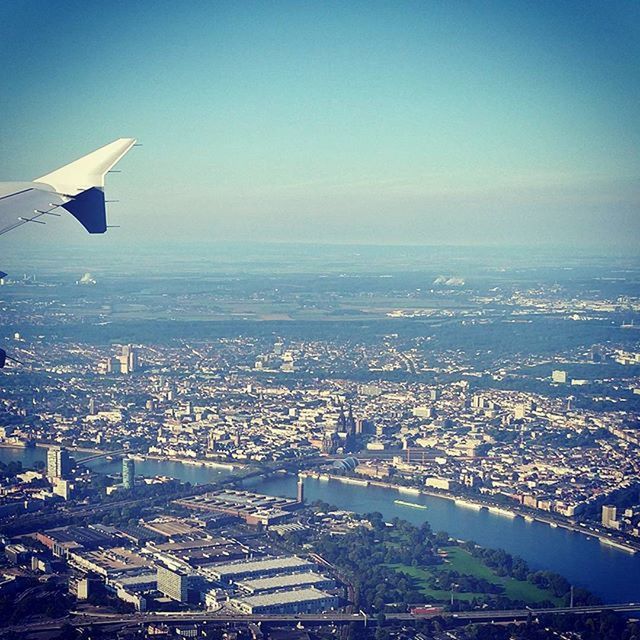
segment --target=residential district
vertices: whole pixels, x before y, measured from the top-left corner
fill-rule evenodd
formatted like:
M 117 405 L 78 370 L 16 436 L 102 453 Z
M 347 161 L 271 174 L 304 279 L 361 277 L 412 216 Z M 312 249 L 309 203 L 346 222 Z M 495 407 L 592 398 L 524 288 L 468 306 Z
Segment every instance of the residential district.
M 304 330 L 195 337 L 121 342 L 64 337 L 56 342 L 39 334 L 40 323 L 63 331 L 69 310 L 53 313 L 44 302 L 30 312 L 28 333 L 15 332 L 5 346 L 24 364 L 5 370 L 0 405 L 0 530 L 4 552 L 0 602 L 8 631 L 54 638 L 64 624 L 93 638 L 101 625 L 124 636 L 195 636 L 223 633 L 228 637 L 279 637 L 266 623 L 288 624 L 286 637 L 356 637 L 374 619 L 382 636 L 384 617 L 399 624 L 383 632 L 406 638 L 464 638 L 463 632 L 446 624 L 402 627 L 403 620 L 458 615 L 499 617 L 499 609 L 528 613 L 526 607 L 599 606 L 596 600 L 561 579 L 523 569 L 519 559 L 499 560 L 471 544 L 397 521 L 387 523 L 305 497 L 308 477 L 397 489 L 399 503 L 418 510 L 422 494 L 454 501 L 458 506 L 580 531 L 631 555 L 640 550 L 640 436 L 637 428 L 640 364 L 633 327 L 618 323 L 616 341 L 595 333 L 592 342 L 569 344 L 561 353 L 525 348 L 495 353 L 488 347 L 439 342 L 426 330 L 394 333 L 388 322 L 411 323 L 425 314 L 418 309 L 390 309 L 375 335 L 300 336 Z M 536 291 L 490 298 L 500 312 L 468 309 L 429 311 L 428 321 L 474 328 L 496 324 L 506 331 L 533 316 L 578 324 L 602 313 L 624 318 L 630 305 L 548 298 Z M 281 497 L 260 492 L 262 478 L 295 477 L 296 497 Z M 362 576 L 353 558 L 364 548 L 384 559 Z M 478 566 L 490 574 L 468 575 L 461 567 Z M 329 540 L 339 540 L 354 552 L 347 557 Z M 189 483 L 176 472 L 176 467 L 194 472 Z M 12 298 L 9 319 L 21 303 Z M 518 588 L 499 582 L 505 574 Z M 366 582 L 379 579 L 378 591 Z

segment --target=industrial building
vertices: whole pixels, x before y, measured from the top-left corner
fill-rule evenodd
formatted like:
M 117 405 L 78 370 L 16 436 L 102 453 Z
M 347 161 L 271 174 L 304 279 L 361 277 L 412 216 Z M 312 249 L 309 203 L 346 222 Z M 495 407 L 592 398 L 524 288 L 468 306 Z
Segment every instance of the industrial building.
M 220 537 L 215 538 L 199 538 L 175 542 L 149 544 L 147 548 L 154 553 L 162 554 L 175 560 L 177 564 L 182 562 L 194 567 L 202 565 L 208 565 L 218 562 L 228 563 L 232 561 L 247 558 L 250 552 L 248 548 L 236 541 Z
M 329 610 L 337 607 L 339 603 L 338 597 L 314 588 L 302 589 L 249 596 L 244 598 L 237 598 L 230 600 L 229 604 L 244 614 L 252 615 L 259 614 L 282 614 L 315 613 Z
M 242 579 L 280 574 L 288 574 L 313 571 L 317 565 L 296 556 L 283 556 L 281 557 L 273 557 L 215 565 L 202 569 L 202 573 L 213 580 L 223 583 L 237 582 Z
M 252 579 L 238 582 L 237 586 L 241 589 L 249 594 L 255 594 L 290 589 L 297 589 L 305 587 L 314 587 L 317 589 L 330 589 L 335 587 L 335 581 L 323 575 L 313 572 L 300 573 L 274 576 L 270 577 Z
M 215 512 L 235 516 L 242 519 L 248 524 L 254 525 L 261 524 L 266 526 L 280 522 L 291 516 L 291 512 L 302 505 L 296 500 L 292 499 L 263 495 L 241 490 L 225 489 L 193 497 L 177 500 L 176 503 L 188 509 Z
M 187 602 L 188 598 L 188 592 L 191 585 L 192 578 L 192 574 L 186 572 L 180 569 L 173 569 L 159 565 L 157 569 L 157 589 L 165 595 L 179 602 Z

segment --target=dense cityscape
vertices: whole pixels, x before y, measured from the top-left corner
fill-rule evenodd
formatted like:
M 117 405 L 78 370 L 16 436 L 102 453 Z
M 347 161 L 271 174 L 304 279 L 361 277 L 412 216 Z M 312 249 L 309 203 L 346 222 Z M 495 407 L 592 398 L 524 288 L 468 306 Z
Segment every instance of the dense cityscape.
M 500 526 L 543 527 L 594 542 L 623 562 L 635 562 L 640 546 L 640 438 L 637 419 L 640 396 L 640 351 L 635 328 L 640 302 L 628 290 L 634 267 L 613 260 L 595 275 L 578 260 L 571 269 L 520 265 L 495 274 L 482 259 L 466 257 L 462 275 L 443 276 L 429 267 L 381 265 L 379 272 L 340 273 L 330 250 L 324 272 L 310 275 L 273 262 L 274 276 L 222 272 L 213 279 L 205 274 L 196 286 L 141 275 L 132 281 L 60 273 L 45 263 L 39 273 L 1 280 L 3 347 L 19 361 L 3 371 L 0 460 L 2 473 L 0 509 L 4 549 L 2 601 L 7 630 L 44 638 L 58 634 L 117 633 L 121 636 L 315 637 L 467 638 L 478 621 L 532 619 L 529 608 L 539 610 L 533 626 L 563 608 L 598 612 L 623 601 L 584 576 L 567 580 L 557 566 L 529 560 L 500 549 L 504 543 L 478 544 L 468 535 L 431 529 L 429 522 L 438 504 L 448 503 L 468 517 L 491 518 Z M 388 501 L 402 516 L 342 507 L 339 496 L 346 491 L 395 493 Z M 638 595 L 635 563 L 619 593 Z
M 244 0 L 188 1 L 15 0 L 0 2 L 0 472 L 0 640 L 640 640 L 640 254 L 640 2 L 632 0 Z

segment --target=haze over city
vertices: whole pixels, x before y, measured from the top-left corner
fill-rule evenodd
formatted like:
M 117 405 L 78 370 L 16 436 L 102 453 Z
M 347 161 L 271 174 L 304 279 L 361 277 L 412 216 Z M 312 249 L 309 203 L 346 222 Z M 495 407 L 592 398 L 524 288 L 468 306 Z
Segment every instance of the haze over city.
M 0 640 L 637 640 L 640 636 L 640 189 L 640 3 L 623 1 L 372 1 L 124 2 L 23 0 L 0 5 L 0 349 Z

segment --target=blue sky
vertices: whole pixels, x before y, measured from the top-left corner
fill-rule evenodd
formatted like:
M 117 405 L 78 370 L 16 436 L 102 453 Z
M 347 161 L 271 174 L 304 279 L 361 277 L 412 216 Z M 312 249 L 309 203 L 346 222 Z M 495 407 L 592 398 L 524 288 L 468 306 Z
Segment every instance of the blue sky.
M 108 180 L 109 195 L 122 201 L 111 207 L 111 221 L 124 227 L 106 241 L 150 241 L 156 238 L 434 244 L 549 244 L 634 246 L 639 239 L 640 169 L 640 4 L 633 2 L 402 2 L 54 2 L 19 1 L 0 4 L 0 146 L 0 178 L 5 180 L 33 178 L 120 136 L 136 136 L 143 143 Z M 52 231 L 69 240 L 82 233 L 68 220 Z

